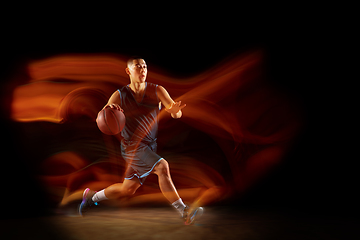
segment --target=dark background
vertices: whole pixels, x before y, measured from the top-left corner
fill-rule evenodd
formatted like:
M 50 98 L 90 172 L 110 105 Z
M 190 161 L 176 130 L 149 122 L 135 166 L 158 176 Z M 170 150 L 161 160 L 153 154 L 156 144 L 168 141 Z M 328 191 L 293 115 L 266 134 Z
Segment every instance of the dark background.
M 336 63 L 344 61 L 337 54 L 347 43 L 334 41 L 334 37 L 343 32 L 327 31 L 332 22 L 320 21 L 312 16 L 295 15 L 291 12 L 280 16 L 276 14 L 263 15 L 254 9 L 249 17 L 238 17 L 247 10 L 243 9 L 239 12 L 226 12 L 226 18 L 220 16 L 225 12 L 214 12 L 200 15 L 195 12 L 189 15 L 186 11 L 175 16 L 170 12 L 165 15 L 153 15 L 145 17 L 128 17 L 123 19 L 114 13 L 100 15 L 93 13 L 85 17 L 71 18 L 65 12 L 60 15 L 52 16 L 51 12 L 44 15 L 31 16 L 18 21 L 13 16 L 11 24 L 2 29 L 3 37 L 1 63 L 1 85 L 3 109 L 1 117 L 2 125 L 2 135 L 6 141 L 2 146 L 2 188 L 6 190 L 6 199 L 2 198 L 13 212 L 8 217 L 25 215 L 30 216 L 46 213 L 46 202 L 30 171 L 20 164 L 26 157 L 22 152 L 18 140 L 21 135 L 9 118 L 10 91 L 20 84 L 27 62 L 34 59 L 40 59 L 63 53 L 116 53 L 124 55 L 141 55 L 149 62 L 177 76 L 190 76 L 207 69 L 226 58 L 257 49 L 264 50 L 265 74 L 269 82 L 294 96 L 303 108 L 304 126 L 294 146 L 281 165 L 240 199 L 236 198 L 225 204 L 259 208 L 276 208 L 291 209 L 316 215 L 332 215 L 356 217 L 357 189 L 356 163 L 357 159 L 355 144 L 356 138 L 349 113 L 355 112 L 350 102 L 351 82 Z M 6 176 L 15 170 L 22 178 L 15 181 Z M 24 206 L 24 202 L 29 201 L 30 205 Z M 21 205 L 21 210 L 14 210 Z

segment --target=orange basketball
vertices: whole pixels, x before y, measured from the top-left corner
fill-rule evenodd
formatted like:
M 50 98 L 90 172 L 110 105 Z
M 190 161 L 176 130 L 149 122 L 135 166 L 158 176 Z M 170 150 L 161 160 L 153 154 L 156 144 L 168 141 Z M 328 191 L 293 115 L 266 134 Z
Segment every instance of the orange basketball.
M 125 125 L 125 115 L 119 110 L 108 107 L 105 107 L 107 108 L 101 110 L 98 114 L 97 119 L 96 118 L 97 125 L 101 132 L 108 135 L 115 135 L 121 132 Z

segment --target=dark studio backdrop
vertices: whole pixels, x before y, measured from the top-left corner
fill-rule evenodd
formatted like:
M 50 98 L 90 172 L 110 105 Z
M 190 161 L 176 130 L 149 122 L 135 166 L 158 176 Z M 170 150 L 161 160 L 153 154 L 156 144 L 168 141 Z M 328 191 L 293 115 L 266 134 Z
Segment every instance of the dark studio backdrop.
M 7 33 L 2 47 L 1 76 L 3 110 L 1 116 L 3 142 L 2 147 L 2 188 L 7 194 L 4 202 L 9 209 L 21 205 L 21 209 L 12 210 L 8 217 L 19 216 L 34 216 L 47 213 L 47 200 L 31 171 L 23 163 L 30 160 L 23 149 L 22 133 L 9 118 L 9 106 L 11 102 L 11 92 L 17 85 L 24 84 L 21 79 L 28 61 L 45 58 L 64 53 L 112 53 L 126 55 L 141 55 L 151 64 L 165 70 L 170 74 L 177 76 L 191 76 L 210 68 L 226 58 L 259 49 L 264 52 L 264 75 L 268 81 L 276 87 L 291 94 L 298 101 L 303 117 L 303 126 L 293 146 L 280 165 L 268 174 L 241 198 L 236 196 L 223 204 L 256 208 L 279 208 L 305 212 L 316 215 L 354 216 L 356 199 L 352 141 L 346 134 L 350 130 L 341 100 L 347 93 L 341 90 L 345 82 L 338 81 L 336 85 L 330 84 L 335 76 L 329 73 L 326 64 L 329 51 L 335 54 L 337 45 L 333 45 L 331 50 L 327 49 L 323 41 L 325 37 L 307 23 L 294 21 L 289 25 L 276 21 L 243 22 L 234 17 L 223 21 L 211 20 L 176 21 L 169 26 L 160 20 L 154 22 L 144 21 L 127 23 L 123 21 L 118 25 L 99 25 L 95 20 L 74 22 L 61 21 L 45 26 L 40 25 L 44 21 L 34 22 L 22 22 L 12 34 Z M 8 178 L 16 171 L 16 179 Z M 23 206 L 24 197 L 29 204 Z

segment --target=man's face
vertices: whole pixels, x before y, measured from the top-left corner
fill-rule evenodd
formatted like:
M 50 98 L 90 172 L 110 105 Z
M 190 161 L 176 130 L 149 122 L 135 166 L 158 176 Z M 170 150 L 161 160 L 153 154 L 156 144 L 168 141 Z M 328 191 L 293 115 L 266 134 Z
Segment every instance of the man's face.
M 126 71 L 130 77 L 132 81 L 139 83 L 142 83 L 146 81 L 147 73 L 147 66 L 144 60 L 142 59 L 134 59 L 132 64 L 127 67 Z

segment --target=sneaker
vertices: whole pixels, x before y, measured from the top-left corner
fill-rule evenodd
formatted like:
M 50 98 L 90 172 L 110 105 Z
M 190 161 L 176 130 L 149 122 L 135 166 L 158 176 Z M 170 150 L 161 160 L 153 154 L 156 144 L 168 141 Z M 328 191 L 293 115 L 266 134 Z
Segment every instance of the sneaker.
M 184 211 L 184 215 L 183 217 L 185 221 L 185 225 L 190 225 L 194 224 L 195 220 L 198 220 L 202 215 L 204 211 L 205 210 L 201 207 L 199 207 L 190 212 L 188 211 L 190 210 L 189 207 L 186 207 Z
M 88 188 L 86 188 L 83 193 L 83 198 L 78 210 L 80 216 L 82 216 L 85 211 L 89 209 L 92 205 L 97 205 L 97 202 L 94 202 L 92 199 L 93 195 L 97 192 L 95 191 L 93 191 Z

